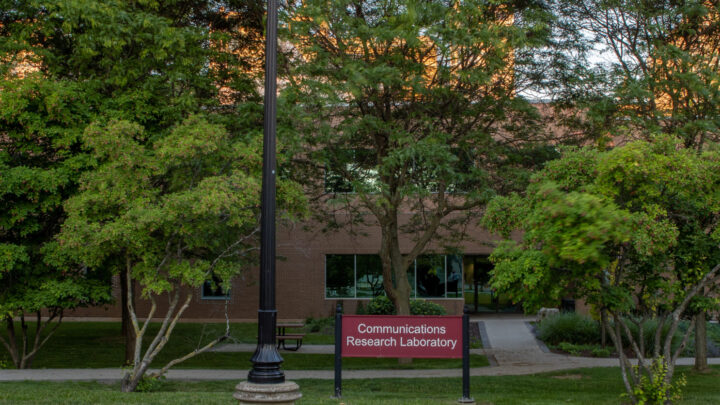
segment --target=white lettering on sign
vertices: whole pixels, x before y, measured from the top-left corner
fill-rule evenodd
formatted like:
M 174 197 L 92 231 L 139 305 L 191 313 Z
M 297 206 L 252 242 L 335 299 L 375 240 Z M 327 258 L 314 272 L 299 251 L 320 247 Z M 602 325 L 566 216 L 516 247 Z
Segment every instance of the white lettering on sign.
M 348 315 L 342 317 L 342 325 L 341 352 L 343 357 L 401 357 L 434 358 L 462 358 L 462 317 L 458 316 L 372 316 Z
M 352 336 L 347 336 L 346 342 L 347 346 L 372 347 L 397 347 L 397 340 L 393 337 L 386 338 L 380 339 L 362 339 L 356 338 Z
M 457 340 L 453 339 L 446 339 L 438 338 L 432 339 L 414 338 L 405 339 L 401 337 L 400 340 L 400 346 L 411 347 L 440 347 L 445 348 L 449 347 L 452 351 L 456 348 Z
M 398 326 L 384 325 L 373 325 L 369 326 L 361 322 L 357 327 L 357 331 L 362 334 L 379 334 L 377 333 L 390 334 L 446 334 L 446 328 L 443 326 L 429 326 L 425 324 L 417 326 L 407 324 Z

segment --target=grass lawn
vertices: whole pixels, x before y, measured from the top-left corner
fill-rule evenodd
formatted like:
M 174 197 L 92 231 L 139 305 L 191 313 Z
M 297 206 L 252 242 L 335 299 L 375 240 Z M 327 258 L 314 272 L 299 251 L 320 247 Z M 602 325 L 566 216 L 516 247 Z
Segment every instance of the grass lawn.
M 63 324 L 38 354 L 33 364 L 33 368 L 108 368 L 121 366 L 124 354 L 123 339 L 120 335 L 120 323 L 104 322 L 69 322 Z M 224 332 L 224 324 L 210 324 L 182 323 L 177 326 L 166 346 L 153 363 L 153 367 L 160 367 L 170 360 L 182 356 Z M 399 365 L 396 359 L 379 359 L 349 358 L 343 360 L 343 369 L 383 369 L 406 368 L 424 369 L 441 368 L 461 368 L 461 359 L 415 359 L 411 365 Z M 199 355 L 174 367 L 177 368 L 201 368 L 230 369 L 249 368 L 251 353 L 225 353 L 212 352 Z M 302 354 L 280 350 L 285 361 L 283 365 L 283 369 L 329 370 L 334 368 L 334 354 Z M 236 342 L 255 343 L 257 328 L 255 323 L 231 324 L 231 339 Z M 307 333 L 304 344 L 322 343 L 330 345 L 333 341 L 333 337 L 322 333 Z M 471 367 L 481 367 L 489 365 L 487 359 L 480 355 L 471 355 Z M 9 355 L 3 349 L 0 359 L 10 363 Z M 158 324 L 152 324 L 150 331 L 157 330 Z M 150 339 L 146 339 L 145 344 L 149 343 Z
M 154 392 L 125 394 L 119 392 L 119 385 L 83 382 L 69 382 L 65 383 L 45 382 L 0 383 L 0 404 L 179 404 L 183 403 L 204 404 L 232 404 L 235 381 L 215 381 L 211 382 L 162 382 Z M 471 381 L 471 393 L 478 403 L 488 405 L 541 404 L 578 404 L 587 405 L 620 403 L 620 395 L 623 391 L 619 370 L 615 368 L 595 368 L 526 376 L 473 377 Z M 343 382 L 343 399 L 339 400 L 329 398 L 333 390 L 333 382 L 322 380 L 298 380 L 303 397 L 299 404 L 392 404 L 396 405 L 421 404 L 454 404 L 461 395 L 461 382 L 459 378 L 436 378 L 431 380 L 425 379 L 401 379 L 347 380 Z M 710 374 L 696 374 L 686 367 L 681 367 L 678 371 L 686 375 L 688 383 L 684 390 L 684 397 L 680 404 L 720 404 L 720 393 L 717 382 L 720 377 L 720 368 L 714 367 Z

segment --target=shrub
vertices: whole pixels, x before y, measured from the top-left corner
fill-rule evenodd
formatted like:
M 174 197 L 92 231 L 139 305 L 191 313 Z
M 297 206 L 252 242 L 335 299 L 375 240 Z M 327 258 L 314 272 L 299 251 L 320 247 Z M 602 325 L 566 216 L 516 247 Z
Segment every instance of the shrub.
M 374 298 L 369 302 L 365 310 L 368 315 L 390 315 L 395 313 L 395 309 L 393 304 L 387 296 L 382 295 Z
M 580 354 L 581 354 L 582 348 L 580 345 L 575 344 L 567 342 L 561 342 L 558 346 L 559 349 L 568 353 L 571 355 L 576 356 Z
M 388 297 L 383 295 L 373 298 L 364 309 L 367 314 L 372 315 L 391 315 L 396 313 L 394 305 Z M 410 310 L 412 315 L 445 315 L 446 311 L 445 308 L 438 304 L 423 300 L 411 300 L 410 305 Z
M 310 317 L 306 319 L 305 326 L 306 330 L 310 332 L 325 332 L 334 330 L 335 318 L 331 316 L 332 317 L 320 318 L 314 318 Z
M 537 337 L 547 344 L 558 345 L 562 342 L 571 343 L 576 345 L 591 344 L 599 344 L 601 339 L 599 322 L 587 316 L 574 313 L 563 313 L 543 319 L 537 327 Z M 658 323 L 654 318 L 643 323 L 645 355 L 651 355 L 654 345 L 654 338 Z M 672 347 L 673 351 L 678 347 L 682 339 L 683 328 L 679 328 L 673 339 Z M 627 321 L 628 326 L 637 344 L 639 337 L 638 328 L 633 322 Z M 624 331 L 622 335 L 623 347 L 631 350 L 631 346 Z M 665 324 L 662 335 L 663 341 L 669 330 L 669 323 Z
M 643 325 L 643 332 L 645 352 L 644 355 L 651 355 L 653 351 L 655 340 L 655 334 L 657 329 L 658 323 L 656 319 L 649 319 Z M 672 352 L 674 352 L 679 346 L 682 340 L 683 330 L 687 330 L 687 325 L 684 325 L 685 327 L 678 328 L 672 340 Z M 634 323 L 627 321 L 628 326 L 636 342 L 640 345 L 638 328 Z M 663 327 L 662 338 L 661 342 L 664 342 L 670 328 L 670 322 L 666 322 Z M 624 331 L 622 332 L 623 348 L 631 348 L 630 343 Z
M 591 350 L 593 357 L 610 357 L 611 353 L 611 352 L 610 348 L 609 348 L 596 347 Z
M 681 389 L 688 383 L 684 375 L 674 379 L 674 381 L 669 383 L 664 380 L 668 372 L 668 367 L 661 357 L 651 365 L 651 372 L 650 376 L 643 374 L 640 378 L 640 384 L 636 385 L 633 390 L 634 395 L 638 404 L 670 404 L 681 399 Z M 638 373 L 636 365 L 633 372 Z
M 562 342 L 577 344 L 595 344 L 600 343 L 600 327 L 598 322 L 587 316 L 575 313 L 563 313 L 544 318 L 537 327 L 537 337 L 547 344 L 558 345 Z
M 162 384 L 165 379 L 165 376 L 143 376 L 140 380 L 134 392 L 145 393 L 154 392 L 159 390 L 163 384 Z
M 446 313 L 445 308 L 438 304 L 432 302 L 421 300 L 411 300 L 410 305 L 411 315 L 445 315 Z

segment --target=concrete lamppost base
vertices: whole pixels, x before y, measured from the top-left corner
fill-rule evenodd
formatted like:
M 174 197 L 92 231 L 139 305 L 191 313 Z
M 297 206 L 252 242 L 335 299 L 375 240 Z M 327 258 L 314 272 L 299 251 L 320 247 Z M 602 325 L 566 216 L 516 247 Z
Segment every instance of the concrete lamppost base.
M 475 400 L 472 398 L 460 398 L 458 401 L 458 403 L 465 404 L 476 404 Z
M 302 397 L 297 384 L 290 381 L 278 384 L 259 384 L 251 383 L 247 381 L 243 381 L 236 386 L 236 390 L 233 397 L 238 400 L 241 405 L 273 404 L 282 405 L 294 405 L 295 401 Z

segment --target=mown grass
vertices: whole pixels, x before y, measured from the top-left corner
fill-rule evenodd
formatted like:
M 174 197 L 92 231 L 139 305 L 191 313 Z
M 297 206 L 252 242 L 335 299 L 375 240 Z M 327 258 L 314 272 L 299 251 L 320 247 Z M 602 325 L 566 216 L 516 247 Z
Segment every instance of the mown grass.
M 69 322 L 63 324 L 38 354 L 32 368 L 102 368 L 121 367 L 124 357 L 123 339 L 120 333 L 120 324 L 109 322 Z M 153 363 L 153 367 L 158 367 L 199 347 L 224 332 L 225 324 L 212 324 L 180 323 L 176 328 L 166 346 Z M 348 369 L 394 369 L 411 368 L 415 369 L 460 368 L 462 362 L 458 359 L 416 359 L 409 365 L 399 365 L 397 360 L 388 358 L 382 359 L 349 358 L 343 360 L 343 368 Z M 206 352 L 176 366 L 176 368 L 241 369 L 249 366 L 252 353 L 244 353 Z M 289 370 L 301 369 L 308 370 L 329 370 L 334 368 L 334 356 L 330 354 L 305 354 L 281 351 L 284 361 L 283 368 Z M 253 323 L 231 324 L 231 342 L 254 343 L 257 332 L 257 325 Z M 308 333 L 304 341 L 304 345 L 321 343 L 328 344 L 333 342 L 332 336 L 327 336 L 321 333 Z M 471 355 L 471 367 L 481 367 L 489 365 L 487 359 L 480 355 Z M 3 351 L 0 361 L 4 360 L 9 364 L 9 355 Z M 160 324 L 152 324 L 149 330 L 154 333 Z M 144 343 L 149 344 L 150 337 Z
M 557 404 L 607 405 L 620 403 L 623 390 L 619 370 L 615 368 L 594 368 L 526 376 L 473 377 L 471 381 L 471 394 L 480 405 Z M 227 404 L 233 402 L 232 395 L 236 381 L 186 382 L 166 381 L 159 384 L 156 392 L 126 394 L 119 392 L 119 384 L 110 384 L 83 382 L 38 382 L 0 383 L 0 404 L 181 404 L 185 403 L 202 404 Z M 303 397 L 297 404 L 397 405 L 428 404 L 456 404 L 461 394 L 461 382 L 459 378 L 435 378 L 431 379 L 383 379 L 347 380 L 343 382 L 343 398 L 339 400 L 330 398 L 333 391 L 333 382 L 326 380 L 298 380 Z M 685 374 L 688 381 L 681 404 L 694 405 L 720 403 L 720 393 L 717 383 L 720 373 L 720 368 L 714 367 L 710 374 L 696 374 L 686 367 L 680 367 L 679 372 Z

